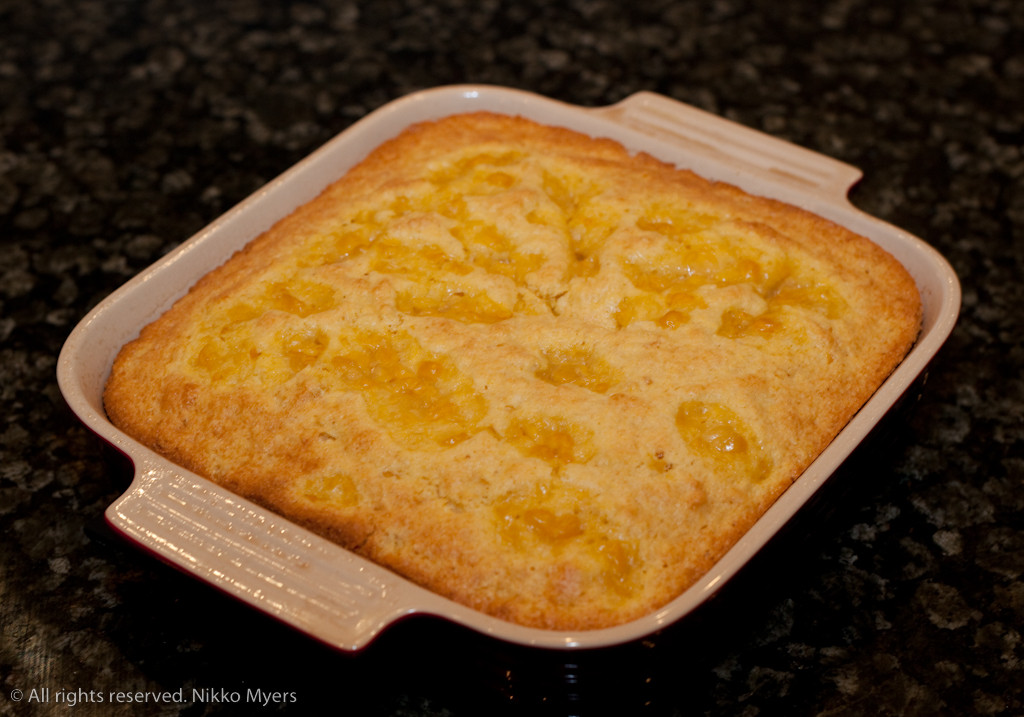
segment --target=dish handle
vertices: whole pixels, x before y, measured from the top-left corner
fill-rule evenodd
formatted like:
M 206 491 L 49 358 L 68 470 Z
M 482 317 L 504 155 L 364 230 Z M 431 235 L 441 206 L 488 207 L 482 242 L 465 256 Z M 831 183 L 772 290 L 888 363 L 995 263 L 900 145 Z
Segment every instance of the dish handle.
M 596 110 L 611 120 L 647 135 L 685 148 L 689 152 L 728 166 L 737 174 L 770 180 L 774 184 L 782 183 L 803 194 L 812 193 L 832 201 L 845 200 L 850 190 L 863 176 L 858 168 L 692 106 L 652 92 L 638 92 L 614 105 Z
M 397 581 L 383 568 L 349 552 L 200 477 L 157 459 L 136 464 L 135 478 L 127 491 L 105 511 L 109 526 L 169 564 L 201 578 L 221 590 L 286 623 L 334 647 L 351 651 L 366 647 L 388 624 L 415 611 L 414 606 L 422 603 L 416 586 Z

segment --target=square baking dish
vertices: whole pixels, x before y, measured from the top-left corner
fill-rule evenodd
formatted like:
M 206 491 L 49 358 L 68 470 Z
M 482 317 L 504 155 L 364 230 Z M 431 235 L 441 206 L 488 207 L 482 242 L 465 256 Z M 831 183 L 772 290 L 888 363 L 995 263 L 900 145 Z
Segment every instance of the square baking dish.
M 919 376 L 951 332 L 960 308 L 960 286 L 949 264 L 925 242 L 852 207 L 846 194 L 861 175 L 858 169 L 656 94 L 641 92 L 607 108 L 581 108 L 522 91 L 489 86 L 448 86 L 407 95 L 368 115 L 124 285 L 92 310 L 71 333 L 58 359 L 57 380 L 69 406 L 89 429 L 130 459 L 135 469 L 129 489 L 105 511 L 106 522 L 118 533 L 163 560 L 330 646 L 351 652 L 363 648 L 392 623 L 409 615 L 433 615 L 511 643 L 547 648 L 577 649 L 609 646 L 639 639 L 681 619 L 708 599 L 776 534 L 808 501 Z M 116 353 L 203 276 L 296 207 L 312 199 L 378 145 L 414 123 L 478 109 L 506 113 L 617 140 L 632 151 L 642 151 L 707 177 L 808 209 L 875 241 L 902 262 L 916 281 L 923 300 L 923 329 L 911 352 L 829 446 L 712 569 L 684 593 L 654 613 L 614 628 L 567 632 L 524 627 L 491 617 L 442 597 L 172 463 L 125 435 L 108 421 L 102 406 L 102 391 Z

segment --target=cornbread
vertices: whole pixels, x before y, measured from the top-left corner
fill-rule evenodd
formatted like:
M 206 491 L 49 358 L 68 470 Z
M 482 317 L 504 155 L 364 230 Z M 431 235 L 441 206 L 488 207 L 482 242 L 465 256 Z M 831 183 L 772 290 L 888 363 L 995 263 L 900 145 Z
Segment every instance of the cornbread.
M 914 282 L 897 261 L 872 242 L 806 211 L 710 181 L 609 141 L 511 116 L 480 112 L 415 125 L 378 148 L 313 201 L 297 209 L 209 274 L 119 353 L 103 396 L 112 423 L 164 456 L 443 595 L 492 615 L 524 625 L 565 630 L 604 628 L 645 615 L 676 597 L 711 567 L 828 444 L 905 355 L 920 329 L 920 300 Z

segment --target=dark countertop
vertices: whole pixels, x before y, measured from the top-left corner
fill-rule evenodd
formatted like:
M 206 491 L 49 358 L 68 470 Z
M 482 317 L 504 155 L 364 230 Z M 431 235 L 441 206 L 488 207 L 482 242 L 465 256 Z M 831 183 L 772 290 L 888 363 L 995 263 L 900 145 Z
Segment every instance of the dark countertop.
M 340 715 L 477 715 L 524 707 L 527 714 L 1024 715 L 1024 289 L 1024 5 L 1010 0 L 780 1 L 578 2 L 257 2 L 0 0 L 0 386 L 5 416 L 0 439 L 0 715 L 314 713 L 331 704 Z M 413 90 L 464 81 L 517 87 L 585 106 L 608 105 L 642 89 L 659 92 L 858 166 L 866 175 L 851 196 L 860 207 L 927 240 L 949 259 L 963 282 L 963 316 L 910 406 L 827 487 L 822 499 L 699 614 L 645 643 L 583 654 L 542 653 L 499 645 L 444 624 L 415 619 L 399 624 L 359 656 L 335 653 L 117 542 L 103 531 L 102 512 L 121 491 L 117 466 L 67 409 L 55 383 L 56 356 L 72 327 L 103 296 L 367 112 Z M 207 690 L 184 705 L 118 706 L 88 702 L 112 693 L 177 691 Z M 223 704 L 219 696 L 250 689 L 291 693 L 267 706 Z

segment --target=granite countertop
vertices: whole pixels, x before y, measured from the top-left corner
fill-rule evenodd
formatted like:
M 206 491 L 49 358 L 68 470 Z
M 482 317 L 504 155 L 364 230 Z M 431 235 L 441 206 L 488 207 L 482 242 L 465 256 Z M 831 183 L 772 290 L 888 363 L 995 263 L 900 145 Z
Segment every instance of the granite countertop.
M 724 0 L 685 2 L 538 1 L 223 2 L 0 0 L 0 383 L 5 417 L 0 440 L 0 715 L 192 715 L 309 713 L 327 706 L 344 715 L 600 714 L 737 715 L 1024 715 L 1024 290 L 1024 5 L 1010 0 L 831 0 L 827 2 Z M 461 82 L 507 85 L 583 106 L 604 106 L 643 90 L 658 92 L 857 166 L 866 176 L 851 194 L 857 206 L 926 240 L 949 260 L 963 283 L 962 318 L 921 384 L 881 436 L 840 471 L 817 502 L 699 614 L 646 641 L 589 653 L 542 652 L 499 644 L 447 624 L 417 618 L 398 624 L 360 655 L 338 654 L 111 538 L 101 516 L 123 488 L 123 467 L 83 428 L 65 405 L 55 381 L 57 354 L 72 328 L 101 298 L 367 112 L 414 90 Z M 113 696 L 150 698 L 183 690 L 184 704 L 111 705 Z M 273 693 L 264 704 L 226 702 L 251 690 Z

